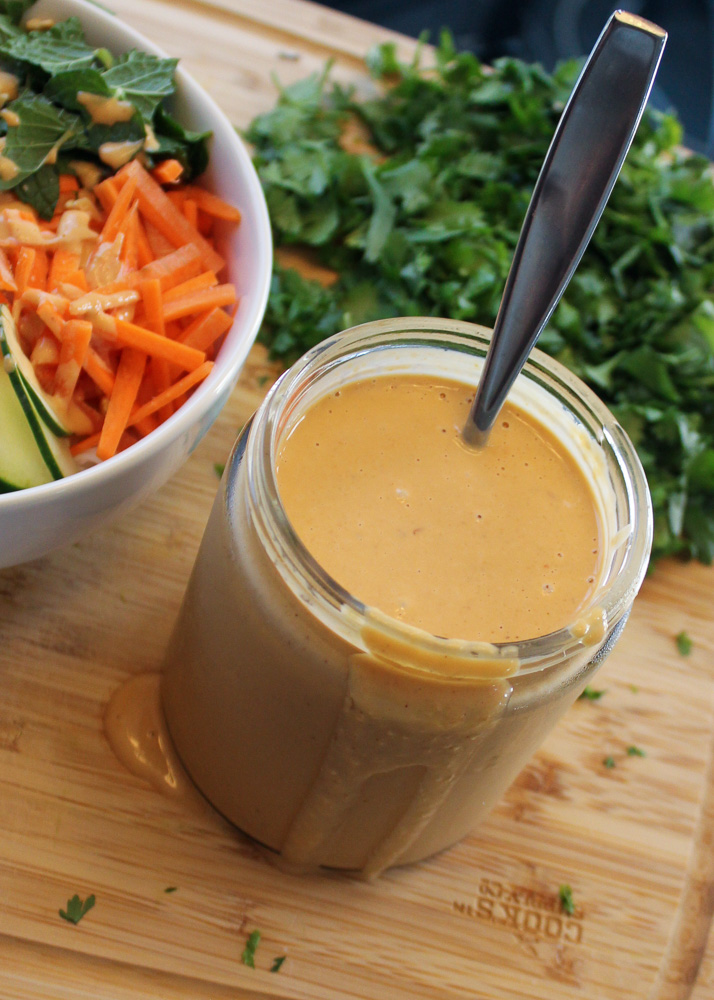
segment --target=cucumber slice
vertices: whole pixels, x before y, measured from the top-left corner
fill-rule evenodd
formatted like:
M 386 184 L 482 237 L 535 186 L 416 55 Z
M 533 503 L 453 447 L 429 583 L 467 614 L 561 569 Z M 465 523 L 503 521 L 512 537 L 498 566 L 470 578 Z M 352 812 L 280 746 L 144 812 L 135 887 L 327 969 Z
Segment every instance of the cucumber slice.
M 58 412 L 50 396 L 45 392 L 37 378 L 31 361 L 25 354 L 20 344 L 15 323 L 7 306 L 0 308 L 0 345 L 4 357 L 11 356 L 22 379 L 27 393 L 30 397 L 37 412 L 54 435 L 61 437 L 71 435 L 71 430 Z
M 11 492 L 50 482 L 53 478 L 43 458 L 28 420 L 26 410 L 17 395 L 8 373 L 0 363 L 0 492 Z M 25 397 L 30 407 L 29 399 Z
M 54 434 L 40 417 L 30 395 L 9 351 L 4 335 L 4 327 L 0 323 L 0 354 L 2 362 L 3 373 L 8 379 L 23 413 L 24 418 L 47 470 L 50 479 L 58 480 L 79 470 L 78 466 L 70 452 L 67 442 Z M 4 425 L 0 424 L 0 439 L 3 448 L 12 446 L 6 444 L 6 438 L 11 437 L 10 427 L 6 430 Z

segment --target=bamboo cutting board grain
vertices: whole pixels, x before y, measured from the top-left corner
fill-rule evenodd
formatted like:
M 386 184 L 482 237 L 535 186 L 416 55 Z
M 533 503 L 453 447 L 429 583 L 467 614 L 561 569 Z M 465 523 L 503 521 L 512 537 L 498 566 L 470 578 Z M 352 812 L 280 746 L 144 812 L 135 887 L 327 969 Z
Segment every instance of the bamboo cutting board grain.
M 706 947 L 714 898 L 714 572 L 698 565 L 664 565 L 647 581 L 617 650 L 598 676 L 597 686 L 608 689 L 600 702 L 577 702 L 513 786 L 488 822 L 460 845 L 422 865 L 389 873 L 373 885 L 336 876 L 294 877 L 281 874 L 199 799 L 193 804 L 168 799 L 122 768 L 105 742 L 101 718 L 110 695 L 130 675 L 158 668 L 217 485 L 214 463 L 224 461 L 237 430 L 259 402 L 275 372 L 256 347 L 227 409 L 182 471 L 140 510 L 67 550 L 0 575 L 0 1000 L 134 1000 L 138 998 L 269 998 L 409 1000 L 465 997 L 612 1000 L 710 1000 L 714 995 L 714 959 Z M 360 54 L 388 33 L 321 8 L 288 0 L 211 0 L 111 0 L 117 13 L 181 60 L 240 126 L 275 100 L 271 71 L 286 83 L 318 68 L 334 54 L 339 78 L 355 79 Z M 58 911 L 74 893 L 96 895 L 96 906 L 76 928 L 58 918 Z M 245 940 L 254 928 L 262 931 L 254 970 L 240 962 Z M 558 888 L 570 883 L 577 908 L 572 917 L 560 910 Z M 686 660 L 678 654 L 673 636 L 687 630 L 695 648 Z M 278 974 L 269 972 L 274 957 L 288 956 Z M 627 746 L 640 746 L 647 756 L 627 756 Z M 398 39 L 404 55 L 413 43 Z

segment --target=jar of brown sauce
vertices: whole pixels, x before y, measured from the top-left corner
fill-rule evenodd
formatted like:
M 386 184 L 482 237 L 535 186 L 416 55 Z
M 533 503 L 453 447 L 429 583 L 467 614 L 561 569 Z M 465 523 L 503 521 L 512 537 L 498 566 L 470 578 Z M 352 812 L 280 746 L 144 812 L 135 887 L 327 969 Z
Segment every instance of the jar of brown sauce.
M 393 865 L 417 861 L 458 841 L 487 814 L 563 712 L 576 699 L 618 637 L 646 570 L 653 529 L 645 476 L 630 440 L 596 396 L 558 363 L 535 350 L 515 384 L 485 451 L 471 454 L 459 437 L 488 348 L 488 330 L 456 321 L 412 318 L 374 322 L 345 332 L 314 348 L 278 381 L 236 443 L 209 521 L 165 662 L 162 693 L 167 722 L 180 757 L 199 788 L 231 822 L 293 866 L 339 868 L 371 876 Z

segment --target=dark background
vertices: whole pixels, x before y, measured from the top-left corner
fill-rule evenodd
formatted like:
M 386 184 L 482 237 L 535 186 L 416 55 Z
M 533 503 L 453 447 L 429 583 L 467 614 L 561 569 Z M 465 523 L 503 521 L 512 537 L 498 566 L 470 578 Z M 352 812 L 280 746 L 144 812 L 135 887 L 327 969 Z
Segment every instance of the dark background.
M 633 0 L 620 4 L 602 0 L 426 0 L 329 0 L 326 5 L 414 37 L 426 29 L 434 41 L 443 27 L 449 27 L 459 48 L 470 50 L 486 62 L 507 54 L 539 63 L 549 70 L 561 59 L 586 55 L 591 49 L 610 14 L 621 6 L 658 24 L 670 33 L 651 99 L 653 104 L 663 110 L 676 109 L 684 126 L 687 145 L 709 156 L 714 156 L 713 92 L 714 88 L 714 0 Z

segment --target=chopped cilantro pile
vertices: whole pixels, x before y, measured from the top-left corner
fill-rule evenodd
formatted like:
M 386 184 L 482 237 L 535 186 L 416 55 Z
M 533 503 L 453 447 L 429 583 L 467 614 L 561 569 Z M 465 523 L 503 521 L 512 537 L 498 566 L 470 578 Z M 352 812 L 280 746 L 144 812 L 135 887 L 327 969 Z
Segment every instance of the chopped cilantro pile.
M 207 133 L 190 132 L 172 118 L 162 103 L 174 92 L 174 73 L 177 61 L 134 50 L 115 58 L 106 48 L 96 48 L 86 40 L 79 20 L 74 16 L 49 28 L 27 31 L 19 21 L 31 3 L 27 0 L 0 0 L 0 69 L 18 78 L 18 95 L 4 104 L 5 115 L 0 121 L 0 135 L 4 140 L 3 156 L 9 161 L 9 170 L 0 171 L 0 190 L 13 189 L 19 198 L 34 207 L 43 218 L 51 218 L 59 195 L 59 174 L 72 171 L 71 161 L 86 160 L 102 166 L 99 149 L 106 143 L 137 143 L 134 154 L 142 152 L 150 164 L 169 157 L 178 159 L 184 167 L 184 180 L 201 173 L 207 164 Z M 129 119 L 106 124 L 93 120 L 86 104 L 92 96 L 131 104 Z
M 393 46 L 382 45 L 367 57 L 373 77 L 390 85 L 376 96 L 363 101 L 330 80 L 327 71 L 282 90 L 276 108 L 254 120 L 247 132 L 270 209 L 276 245 L 306 245 L 340 275 L 328 288 L 277 265 L 261 338 L 275 356 L 289 361 L 337 330 L 369 320 L 399 315 L 435 315 L 492 325 L 533 186 L 578 68 L 574 62 L 561 65 L 551 76 L 538 66 L 504 58 L 487 70 L 471 53 L 457 53 L 446 33 L 436 50 L 436 68 L 424 74 L 418 64 L 400 65 Z M 714 557 L 714 191 L 708 160 L 681 152 L 682 129 L 675 116 L 647 112 L 593 241 L 538 345 L 583 378 L 611 408 L 635 443 L 647 474 L 655 509 L 654 558 L 677 553 L 711 562 Z M 347 152 L 341 144 L 348 119 L 358 118 L 376 155 Z

